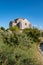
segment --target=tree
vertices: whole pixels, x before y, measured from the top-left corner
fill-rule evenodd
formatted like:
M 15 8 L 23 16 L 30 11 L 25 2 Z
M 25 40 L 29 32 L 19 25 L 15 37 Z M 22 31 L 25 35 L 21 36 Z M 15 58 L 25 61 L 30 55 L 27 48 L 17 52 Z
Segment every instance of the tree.
M 3 27 L 1 27 L 1 30 L 5 31 L 5 28 Z

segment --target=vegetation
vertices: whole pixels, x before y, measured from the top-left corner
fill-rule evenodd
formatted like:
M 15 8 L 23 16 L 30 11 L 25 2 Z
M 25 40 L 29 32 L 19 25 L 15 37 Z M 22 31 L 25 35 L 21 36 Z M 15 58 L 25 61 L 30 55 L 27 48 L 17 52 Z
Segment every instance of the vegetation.
M 10 28 L 4 31 L 1 30 L 3 30 L 1 27 L 0 34 L 0 65 L 41 65 L 40 57 L 39 60 L 37 55 L 38 55 L 37 47 L 37 43 L 38 45 L 40 41 L 39 39 L 40 35 L 40 31 L 37 29 L 36 28 L 32 29 L 24 29 L 21 34 L 20 30 L 18 28 L 14 27 L 15 28 Z M 11 33 L 7 30 L 9 30 L 13 33 Z M 16 32 L 17 30 L 18 32 Z M 18 30 L 19 30 L 20 31 L 18 31 Z M 39 54 L 39 56 L 40 56 L 40 55 Z
M 19 27 L 17 26 L 12 27 L 8 28 L 12 31 L 14 31 L 18 32 L 19 31 Z
M 27 29 L 29 28 L 23 30 L 25 34 L 26 32 L 27 36 L 28 36 L 34 39 L 32 40 L 35 42 L 40 42 L 39 38 L 41 34 L 40 31 L 36 28 L 31 29 L 33 28 Z
M 6 30 L 4 29 L 6 28 L 2 27 L 0 29 L 4 31 Z

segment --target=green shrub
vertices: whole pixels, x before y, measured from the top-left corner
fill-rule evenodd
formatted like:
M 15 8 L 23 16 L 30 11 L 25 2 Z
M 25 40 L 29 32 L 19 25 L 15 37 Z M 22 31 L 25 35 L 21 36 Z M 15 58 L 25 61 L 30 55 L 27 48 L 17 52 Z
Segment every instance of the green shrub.
M 27 34 L 27 36 L 32 38 L 34 42 L 40 42 L 39 38 L 40 36 L 40 31 L 36 28 L 32 28 L 28 29 L 24 29 L 23 32 Z
M 15 27 L 10 27 L 9 30 L 13 31 L 17 31 L 15 32 L 19 31 L 19 30 L 18 26 L 13 26 Z
M 2 27 L 0 29 L 4 31 L 6 30 L 4 29 L 6 28 Z

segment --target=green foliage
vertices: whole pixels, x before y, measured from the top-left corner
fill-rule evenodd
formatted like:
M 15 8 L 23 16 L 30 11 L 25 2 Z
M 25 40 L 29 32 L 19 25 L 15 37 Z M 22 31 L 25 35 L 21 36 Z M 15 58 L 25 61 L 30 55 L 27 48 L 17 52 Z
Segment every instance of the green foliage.
M 19 30 L 18 26 L 13 26 L 15 27 L 10 27 L 9 30 L 13 31 L 17 31 L 15 32 L 19 31 Z
M 4 31 L 6 30 L 4 29 L 6 28 L 2 27 L 0 29 Z
M 41 32 L 41 36 L 43 37 L 43 32 Z
M 13 32 L 11 33 L 7 31 L 3 31 L 3 33 L 1 30 L 0 35 L 0 65 L 41 65 L 39 59 L 38 61 L 37 52 L 36 54 L 37 50 L 36 52 L 37 44 L 36 46 L 37 41 L 40 35 L 39 36 L 40 31 L 37 29 L 25 29 L 22 33 L 18 32 L 11 31 Z M 35 41 L 35 39 L 36 40 L 36 44 Z M 13 30 L 14 30 L 14 29 L 13 28 Z M 36 39 L 36 38 L 37 38 L 37 39 Z
M 23 32 L 27 34 L 27 36 L 31 37 L 32 39 L 33 37 L 33 41 L 36 42 L 40 42 L 39 38 L 40 36 L 40 31 L 36 28 L 32 28 L 34 29 L 31 28 L 29 29 L 24 29 Z

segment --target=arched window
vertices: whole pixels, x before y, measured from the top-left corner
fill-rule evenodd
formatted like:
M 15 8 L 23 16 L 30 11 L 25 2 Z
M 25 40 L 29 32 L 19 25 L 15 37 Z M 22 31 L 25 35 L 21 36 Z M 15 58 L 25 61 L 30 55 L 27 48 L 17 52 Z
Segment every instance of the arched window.
M 27 23 L 24 24 L 27 25 Z

